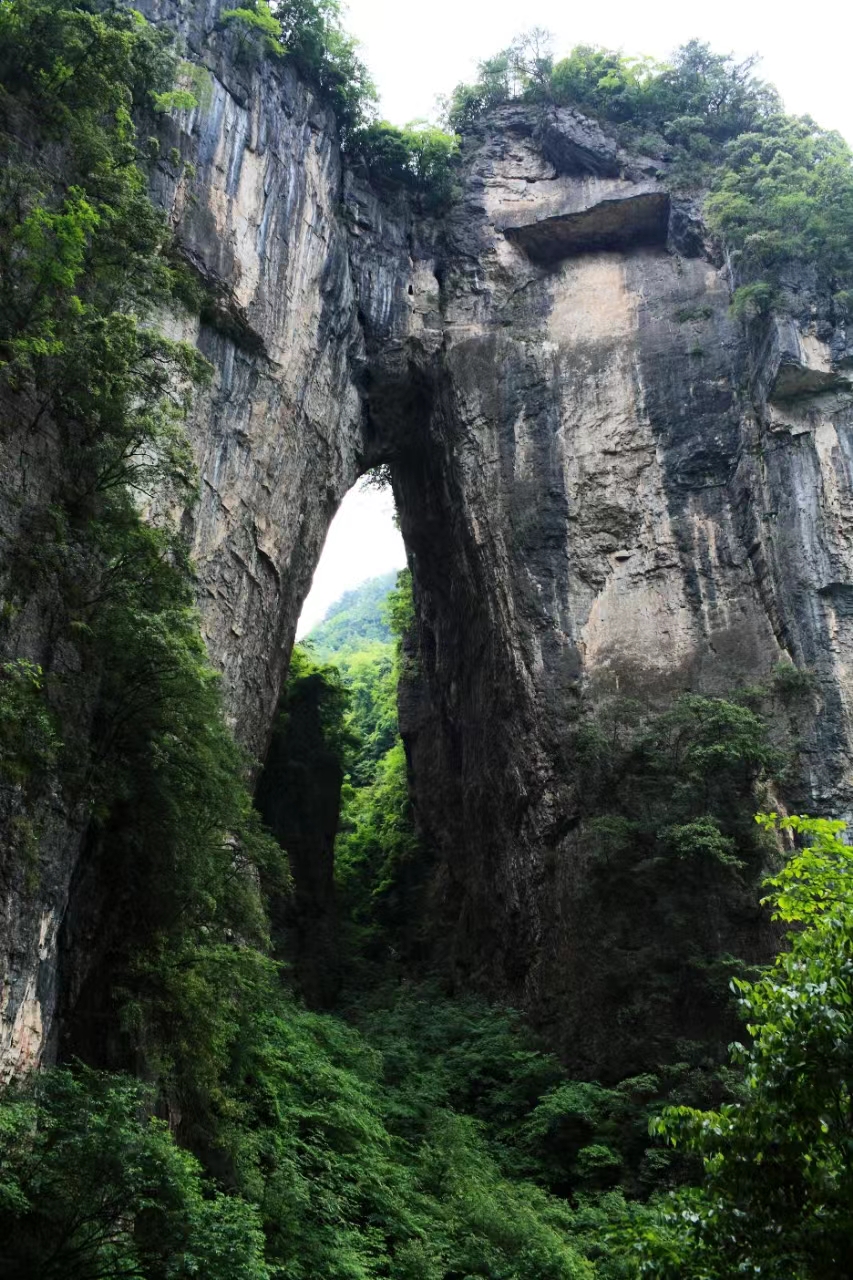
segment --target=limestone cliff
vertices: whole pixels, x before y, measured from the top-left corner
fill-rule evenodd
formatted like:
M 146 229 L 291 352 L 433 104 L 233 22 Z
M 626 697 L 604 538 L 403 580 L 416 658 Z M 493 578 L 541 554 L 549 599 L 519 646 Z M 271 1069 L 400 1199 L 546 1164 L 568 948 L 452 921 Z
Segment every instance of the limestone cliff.
M 659 162 L 625 155 L 599 126 L 567 109 L 501 107 L 464 144 L 460 198 L 440 222 L 419 217 L 403 200 L 383 201 L 342 161 L 332 118 L 288 64 L 247 66 L 218 22 L 216 3 L 189 11 L 155 0 L 144 11 L 179 28 L 204 85 L 196 110 L 174 114 L 164 125 L 153 190 L 213 302 L 201 318 L 188 313 L 165 318 L 171 330 L 196 341 L 216 372 L 191 414 L 190 432 L 201 479 L 197 506 L 183 515 L 197 563 L 204 631 L 238 735 L 256 755 L 263 753 L 302 602 L 336 506 L 362 470 L 389 461 L 413 573 L 418 621 L 400 713 L 418 818 L 435 860 L 428 911 L 443 956 L 466 981 L 529 1006 L 582 1066 L 606 1060 L 612 1028 L 601 1015 L 583 903 L 585 852 L 579 834 L 571 732 L 579 714 L 617 689 L 658 707 L 684 689 L 721 693 L 766 675 L 782 655 L 817 672 L 820 696 L 803 726 L 805 770 L 791 800 L 824 813 L 850 809 L 852 350 L 805 287 L 798 315 L 747 331 L 729 312 L 732 276 L 690 201 L 671 193 Z M 2 1060 L 14 1071 L 54 1044 L 57 989 L 69 986 L 98 922 L 80 899 L 92 894 L 79 863 L 86 825 L 81 815 L 52 814 L 37 892 L 13 876 L 3 886 Z M 47 666 L 74 656 L 53 653 L 45 609 L 34 601 L 3 642 Z M 50 501 L 50 451 L 26 462 L 24 507 Z M 749 918 L 717 941 L 749 953 L 757 932 Z M 14 482 L 4 516 L 7 537 L 22 516 Z M 5 466 L 26 452 L 12 439 Z
M 168 4 L 146 6 L 150 17 L 177 25 L 198 76 L 199 108 L 156 120 L 162 158 L 152 176 L 153 191 L 175 230 L 181 253 L 204 283 L 211 300 L 203 319 L 190 311 L 162 318 L 170 334 L 194 340 L 215 369 L 211 386 L 199 396 L 188 426 L 200 477 L 197 504 L 182 516 L 198 569 L 203 630 L 212 659 L 223 672 L 226 706 L 239 737 L 256 757 L 263 753 L 297 621 L 333 513 L 361 470 L 363 405 L 355 384 L 363 347 L 340 210 L 341 161 L 333 118 L 289 67 L 245 66 L 218 18 L 219 5 L 185 7 Z M 3 956 L 0 989 L 0 1058 L 10 1072 L 55 1049 L 57 999 L 73 1004 L 110 910 L 87 871 L 86 813 L 65 813 L 55 797 L 48 800 L 35 891 L 20 860 L 10 860 L 3 886 L 0 922 Z M 34 513 L 49 505 L 56 483 L 56 440 L 35 446 L 26 420 L 3 437 L 3 532 L 9 546 Z M 4 654 L 23 654 L 50 670 L 74 670 L 75 654 L 53 638 L 50 600 L 34 595 L 3 636 Z
M 411 354 L 423 386 L 419 414 L 398 432 L 397 497 L 413 565 L 418 616 L 415 678 L 404 693 L 403 721 L 420 817 L 439 853 L 433 903 L 461 972 L 535 1009 L 561 1046 L 586 1070 L 613 1060 L 612 1030 L 597 972 L 596 929 L 583 893 L 586 851 L 580 839 L 571 728 L 580 711 L 618 690 L 653 709 L 685 689 L 721 694 L 767 675 L 780 656 L 816 670 L 820 689 L 818 713 L 802 725 L 804 775 L 790 800 L 818 811 L 848 811 L 850 803 L 850 503 L 852 402 L 846 336 L 821 323 L 819 299 L 807 298 L 802 315 L 749 334 L 730 316 L 731 277 L 688 202 L 670 193 L 655 166 L 624 155 L 592 124 L 563 109 L 544 113 L 509 106 L 495 113 L 466 150 L 465 194 L 447 221 L 440 263 L 442 346 Z M 715 927 L 717 948 L 756 956 L 760 930 L 755 917 Z M 706 906 L 696 901 L 696 929 L 702 930 Z

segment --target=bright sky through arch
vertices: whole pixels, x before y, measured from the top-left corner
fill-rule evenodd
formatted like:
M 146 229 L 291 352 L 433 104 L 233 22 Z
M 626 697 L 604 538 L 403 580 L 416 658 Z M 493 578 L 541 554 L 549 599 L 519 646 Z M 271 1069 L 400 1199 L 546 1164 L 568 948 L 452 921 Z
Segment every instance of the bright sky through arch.
M 555 56 L 562 56 L 578 43 L 600 45 L 632 55 L 646 54 L 660 60 L 693 37 L 708 42 L 715 51 L 745 57 L 756 52 L 762 60 L 757 73 L 777 86 L 789 111 L 812 116 L 822 126 L 838 130 L 853 143 L 853 91 L 851 87 L 851 59 L 853 55 L 853 4 L 848 0 L 827 0 L 815 6 L 794 5 L 781 0 L 717 0 L 700 6 L 679 0 L 607 0 L 572 4 L 555 0 L 428 0 L 346 0 L 345 25 L 362 43 L 361 53 L 380 91 L 382 113 L 395 124 L 433 115 L 436 94 L 449 94 L 457 82 L 474 78 L 477 61 L 498 51 L 523 30 L 539 25 L 553 32 Z
M 378 490 L 358 483 L 345 497 L 330 527 L 320 561 L 314 575 L 311 590 L 303 606 L 296 635 L 300 640 L 324 617 L 330 605 L 336 602 L 343 593 L 368 579 L 405 566 L 405 551 L 401 535 L 394 522 L 394 501 L 389 489 Z

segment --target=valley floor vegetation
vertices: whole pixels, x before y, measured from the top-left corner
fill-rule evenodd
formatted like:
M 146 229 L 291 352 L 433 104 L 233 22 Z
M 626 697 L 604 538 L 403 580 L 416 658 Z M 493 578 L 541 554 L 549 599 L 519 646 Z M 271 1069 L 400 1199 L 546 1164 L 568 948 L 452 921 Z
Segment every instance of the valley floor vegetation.
M 191 501 L 196 480 L 181 419 L 209 369 L 197 352 L 156 329 L 162 307 L 205 305 L 146 191 L 156 146 L 140 143 L 135 122 L 192 105 L 177 83 L 176 44 L 130 9 L 96 0 L 0 0 L 0 394 L 7 423 L 50 424 L 49 447 L 57 450 L 55 492 L 7 546 L 1 626 L 8 632 L 28 598 L 44 601 L 53 645 L 75 661 L 44 668 L 14 653 L 0 667 L 0 785 L 13 842 L 3 854 L 3 877 L 38 884 L 41 823 L 57 807 L 86 824 L 88 860 L 111 898 L 90 1001 L 60 1066 L 6 1086 L 0 1100 L 0 1274 L 8 1280 L 317 1280 L 577 1280 L 644 1275 L 719 1280 L 737 1273 L 801 1280 L 850 1274 L 852 978 L 851 856 L 836 822 L 750 817 L 761 783 L 785 765 L 762 710 L 773 689 L 720 699 L 684 699 L 660 720 L 625 726 L 614 752 L 610 728 L 587 724 L 575 744 L 592 796 L 611 797 L 614 768 L 623 783 L 617 802 L 589 808 L 589 838 L 628 884 L 641 864 L 664 888 L 691 876 L 757 895 L 767 829 L 796 837 L 796 851 L 762 890 L 790 939 L 772 968 L 747 976 L 730 956 L 702 984 L 734 981 L 746 1029 L 731 1062 L 663 1037 L 647 1070 L 619 1082 L 574 1081 L 513 1012 L 446 994 L 429 974 L 404 967 L 423 856 L 411 818 L 394 697 L 412 605 L 407 580 L 344 604 L 294 662 L 283 705 L 285 735 L 300 687 L 316 700 L 322 750 L 346 778 L 335 860 L 342 928 L 340 993 L 325 1013 L 307 1008 L 277 947 L 268 905 L 289 895 L 288 857 L 254 810 L 249 765 L 231 738 L 197 623 L 192 562 L 168 510 Z M 369 94 L 332 0 L 298 0 L 268 9 L 260 2 L 228 17 L 246 57 L 295 57 L 338 110 L 347 146 L 398 144 L 360 111 Z M 793 124 L 791 163 L 811 181 L 796 233 L 824 244 L 810 201 L 837 179 L 832 228 L 843 227 L 850 201 L 845 157 Z M 762 204 L 745 219 L 775 218 L 753 142 L 776 109 L 754 115 L 748 80 L 744 125 L 682 129 L 757 157 L 719 195 Z M 679 98 L 688 61 L 651 79 L 674 88 L 677 110 L 708 116 L 706 68 L 693 106 Z M 403 160 L 424 133 L 386 159 L 428 184 L 430 160 Z M 142 519 L 140 492 L 163 514 Z M 843 247 L 822 272 L 845 272 Z M 450 173 L 455 140 L 438 146 Z M 771 181 L 792 186 L 774 160 Z
M 426 1280 L 657 1276 L 718 1279 L 744 1273 L 801 1278 L 844 1276 L 850 1238 L 849 1084 L 853 1041 L 853 859 L 839 823 L 767 815 L 752 829 L 791 831 L 802 846 L 764 886 L 767 903 L 791 931 L 788 947 L 767 972 L 733 981 L 746 1026 L 728 1066 L 701 1049 L 609 1086 L 571 1079 L 515 1014 L 470 998 L 449 998 L 429 978 L 412 979 L 393 957 L 406 948 L 406 873 L 418 860 L 393 701 L 400 629 L 411 618 L 407 575 L 395 589 L 384 579 L 348 596 L 297 654 L 283 706 L 307 698 L 322 709 L 323 743 L 348 771 L 336 864 L 345 927 L 345 975 L 333 1010 L 308 1011 L 264 947 L 185 940 L 176 964 L 149 958 L 151 982 L 167 986 L 190 1040 L 159 1059 L 157 1085 L 75 1063 L 7 1088 L 0 1107 L 0 1222 L 7 1245 L 0 1274 L 23 1277 L 415 1277 Z M 689 703 L 624 745 L 624 759 L 668 738 L 675 718 L 694 768 L 708 769 L 700 753 L 710 750 L 723 774 L 777 763 L 756 714 L 738 702 Z M 671 826 L 633 828 L 648 861 L 651 840 L 695 880 L 703 863 L 731 870 L 736 848 L 712 817 L 681 826 L 675 848 Z M 290 717 L 290 732 L 304 733 L 310 719 Z

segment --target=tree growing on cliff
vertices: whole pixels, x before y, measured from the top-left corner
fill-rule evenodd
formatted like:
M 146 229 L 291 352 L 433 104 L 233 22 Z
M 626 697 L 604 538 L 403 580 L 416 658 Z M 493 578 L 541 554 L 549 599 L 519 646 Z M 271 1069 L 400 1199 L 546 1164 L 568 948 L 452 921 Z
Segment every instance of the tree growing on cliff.
M 790 925 L 789 947 L 758 981 L 735 981 L 752 1044 L 734 1046 L 735 1059 L 746 1067 L 746 1099 L 713 1112 L 673 1107 L 652 1123 L 652 1131 L 674 1145 L 701 1155 L 706 1174 L 702 1187 L 678 1193 L 663 1210 L 658 1221 L 639 1234 L 641 1273 L 665 1280 L 723 1280 L 735 1274 L 756 1274 L 778 1280 L 834 1280 L 849 1275 L 853 1226 L 853 851 L 841 838 L 844 823 L 796 816 L 780 820 L 774 814 L 758 818 L 766 828 L 792 832 L 810 843 L 793 854 L 781 872 L 765 882 L 776 919 Z
M 458 154 L 458 137 L 421 120 L 416 120 L 401 129 L 385 121 L 374 121 L 364 126 L 355 136 L 351 145 L 351 152 L 364 161 L 371 179 L 379 189 L 402 188 L 420 197 L 425 212 L 438 212 L 452 200 L 456 189 L 454 183 L 455 162 Z
M 347 33 L 342 24 L 340 0 L 277 0 L 272 9 L 281 31 L 281 40 L 286 51 L 306 77 L 318 86 L 333 108 L 344 145 L 374 115 L 377 94 L 370 73 L 358 54 L 358 41 Z
M 513 45 L 479 64 L 477 81 L 456 87 L 445 112 L 450 126 L 462 132 L 493 106 L 515 99 L 576 107 L 609 127 L 628 150 L 658 157 L 669 184 L 706 196 L 709 223 L 727 245 L 740 287 L 735 296 L 735 313 L 749 315 L 796 303 L 797 288 L 816 288 L 830 294 L 835 315 L 842 321 L 853 307 L 853 153 L 839 134 L 819 128 L 809 117 L 787 116 L 775 88 L 755 76 L 756 57 L 739 61 L 693 39 L 664 62 L 629 57 L 617 51 L 581 45 L 556 63 L 528 54 L 522 36 Z
M 238 32 L 238 56 L 260 57 L 265 53 L 280 54 L 284 52 L 280 37 L 281 31 L 279 23 L 266 0 L 254 0 L 253 4 L 220 12 L 220 20 Z

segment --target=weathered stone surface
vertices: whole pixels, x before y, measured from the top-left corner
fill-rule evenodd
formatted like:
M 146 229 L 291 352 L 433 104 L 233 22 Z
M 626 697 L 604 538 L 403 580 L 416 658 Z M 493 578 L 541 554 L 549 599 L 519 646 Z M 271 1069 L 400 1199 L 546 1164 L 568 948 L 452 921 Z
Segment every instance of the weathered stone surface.
M 553 265 L 565 258 L 589 252 L 612 249 L 623 250 L 637 245 L 666 243 L 669 219 L 669 199 L 667 193 L 651 190 L 612 195 L 587 204 L 580 210 L 552 215 L 544 219 L 517 225 L 505 225 L 503 229 L 510 241 L 519 245 L 533 261 L 543 265 Z
M 198 109 L 166 121 L 154 190 L 213 300 L 204 317 L 168 316 L 170 330 L 196 341 L 216 371 L 189 424 L 201 479 L 198 505 L 184 515 L 198 565 L 204 630 L 238 736 L 262 753 L 302 603 L 333 512 L 361 469 L 389 460 L 414 577 L 418 624 L 400 710 L 419 822 L 436 858 L 428 909 L 440 957 L 465 982 L 526 1005 L 579 1067 L 614 1065 L 612 1009 L 596 981 L 594 920 L 584 908 L 585 850 L 579 836 L 571 728 L 579 712 L 618 691 L 660 708 L 683 689 L 720 693 L 765 676 L 782 655 L 817 672 L 819 700 L 802 727 L 804 771 L 791 802 L 823 813 L 850 811 L 853 412 L 848 335 L 829 326 L 801 280 L 795 320 L 747 334 L 729 313 L 730 279 L 706 235 L 696 203 L 670 194 L 654 163 L 626 156 L 598 125 L 567 110 L 545 113 L 513 105 L 495 112 L 466 142 L 460 199 L 439 225 L 376 197 L 357 174 L 343 173 L 332 120 L 288 65 L 243 66 L 217 23 L 218 4 L 181 8 L 170 0 L 148 0 L 147 13 L 176 23 L 207 78 Z M 50 1038 L 63 937 L 78 969 L 87 934 L 75 895 L 92 891 L 78 860 L 82 827 L 60 812 L 44 837 L 37 890 L 9 860 L 2 886 L 6 950 L 1 1051 L 11 1070 L 36 1059 Z M 46 505 L 53 481 L 50 443 L 30 450 L 23 426 L 4 454 L 3 534 L 11 539 L 27 509 Z M 49 666 L 75 657 L 52 646 L 49 608 L 36 600 L 6 634 L 4 648 Z M 707 919 L 718 944 L 748 957 L 761 949 L 756 918 Z
M 842 353 L 835 354 L 829 341 L 821 339 L 814 331 L 814 326 L 803 327 L 790 317 L 775 317 L 768 323 L 760 365 L 760 392 L 771 402 L 788 401 L 830 390 L 851 390 L 851 378 L 844 370 Z
M 362 403 L 352 377 L 362 343 L 348 260 L 346 231 L 339 218 L 340 158 L 333 121 L 290 67 L 262 62 L 250 70 L 235 59 L 235 44 L 214 26 L 212 16 L 206 20 L 204 40 L 190 30 L 190 50 L 197 40 L 210 85 L 196 110 L 173 116 L 160 148 L 166 156 L 176 146 L 181 161 L 158 166 L 153 194 L 168 212 L 182 251 L 219 298 L 226 318 L 206 325 L 194 317 L 174 317 L 174 330 L 196 342 L 215 368 L 213 386 L 193 409 L 189 428 L 202 481 L 198 506 L 188 515 L 194 556 L 199 569 L 205 638 L 221 670 L 236 732 L 256 754 L 263 750 L 300 610 L 332 515 L 360 470 L 362 446 Z
M 850 811 L 850 511 L 853 402 L 829 347 L 802 324 L 789 326 L 787 344 L 769 338 L 756 354 L 729 310 L 729 277 L 704 250 L 694 214 L 679 201 L 676 234 L 646 237 L 642 202 L 651 180 L 557 174 L 514 107 L 493 116 L 466 153 L 465 196 L 449 219 L 436 271 L 442 281 L 443 348 L 420 365 L 419 411 L 400 427 L 396 488 L 412 562 L 419 620 L 411 680 L 401 708 L 419 818 L 438 855 L 432 902 L 439 951 L 462 978 L 533 1009 L 553 1039 L 584 1070 L 619 1069 L 612 997 L 597 981 L 595 929 L 583 891 L 587 875 L 572 762 L 572 727 L 579 711 L 618 691 L 654 710 L 685 689 L 721 694 L 766 676 L 781 657 L 816 670 L 820 692 L 819 713 L 802 723 L 804 775 L 790 800 L 826 813 Z M 754 958 L 766 942 L 755 914 L 720 920 L 697 903 L 697 931 L 709 930 L 709 946 Z M 572 219 L 600 217 L 602 183 L 623 234 L 617 239 L 560 240 Z
M 299 615 L 332 515 L 361 468 L 363 403 L 354 381 L 362 345 L 344 227 L 339 216 L 341 165 L 333 119 L 289 67 L 262 63 L 252 69 L 236 60 L 234 41 L 216 26 L 219 5 L 178 7 L 170 2 L 142 6 L 151 16 L 175 22 L 186 39 L 188 53 L 203 64 L 199 108 L 160 121 L 162 159 L 153 178 L 154 196 L 166 210 L 186 258 L 209 286 L 215 302 L 203 321 L 187 313 L 163 318 L 169 332 L 196 342 L 215 370 L 212 385 L 198 399 L 188 425 L 200 476 L 198 503 L 183 516 L 198 568 L 203 629 L 212 659 L 222 671 L 226 705 L 238 736 L 256 756 L 263 753 Z M 0 865 L 2 961 L 0 993 L 0 1059 L 13 1071 L 35 1061 L 54 1040 L 58 977 L 66 950 L 66 987 L 83 988 L 87 950 L 96 947 L 101 904 L 80 854 L 86 817 L 59 813 L 47 797 L 48 821 L 32 876 L 7 843 Z M 48 505 L 57 484 L 57 451 L 46 422 L 36 435 L 22 412 L 19 431 L 4 430 L 2 532 L 10 547 L 28 520 Z M 3 654 L 26 656 L 51 671 L 74 661 L 74 655 L 57 649 L 49 599 L 34 598 L 2 636 Z

